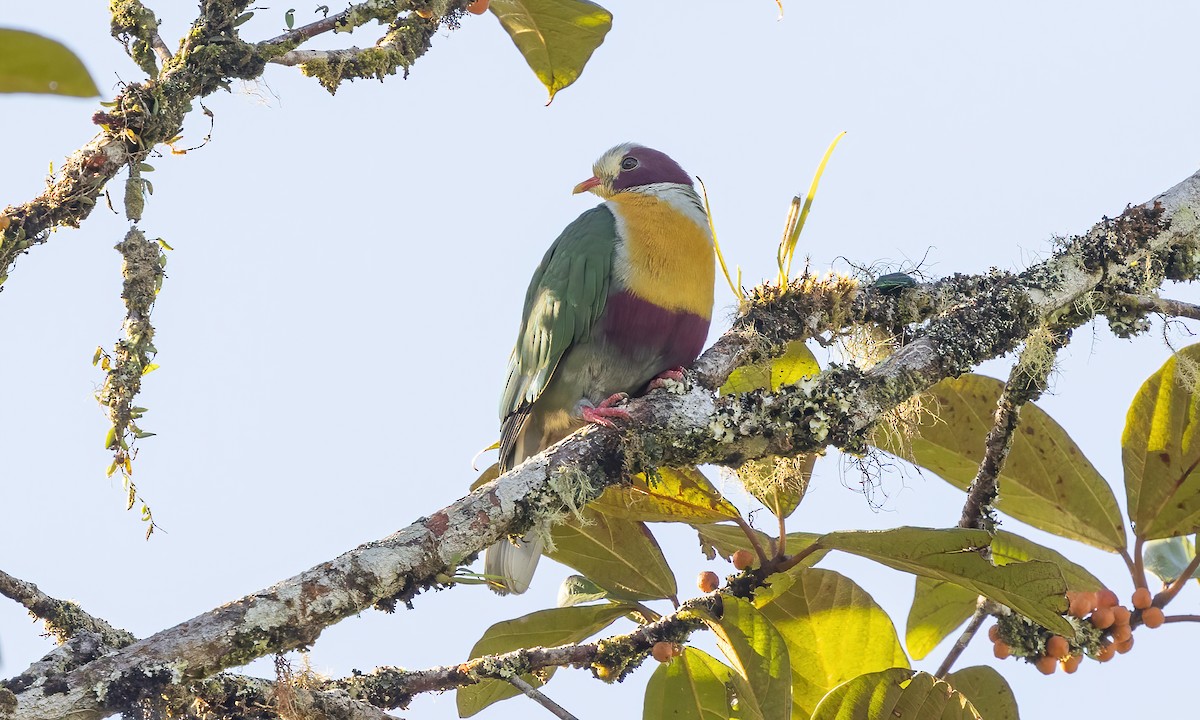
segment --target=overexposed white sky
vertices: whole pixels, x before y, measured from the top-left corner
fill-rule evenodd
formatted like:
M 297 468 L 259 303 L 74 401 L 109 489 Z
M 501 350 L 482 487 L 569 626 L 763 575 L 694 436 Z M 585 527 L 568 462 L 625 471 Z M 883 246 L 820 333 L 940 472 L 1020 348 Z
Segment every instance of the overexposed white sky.
M 1076 233 L 1175 184 L 1200 167 L 1193 50 L 1200 6 L 1189 2 L 960 3 L 788 2 L 782 22 L 772 0 L 607 1 L 615 26 L 578 83 L 544 107 L 545 94 L 492 16 L 468 17 L 459 31 L 441 34 L 408 79 L 346 83 L 334 98 L 295 69 L 270 66 L 262 79 L 204 99 L 216 118 L 211 142 L 200 151 L 158 158 L 142 228 L 175 247 L 154 316 L 161 369 L 146 378 L 141 404 L 149 408 L 134 476 L 163 530 L 146 543 L 136 513 L 125 513 L 118 479 L 106 479 L 105 420 L 92 396 L 104 377 L 90 363 L 95 347 L 118 339 L 122 317 L 118 243 L 128 225 L 101 205 L 80 230 L 61 230 L 20 260 L 0 294 L 0 445 L 5 461 L 0 497 L 0 567 L 143 637 L 391 532 L 461 497 L 474 478 L 470 458 L 497 436 L 496 405 L 529 274 L 559 230 L 596 200 L 569 194 L 604 149 L 630 139 L 665 150 L 707 183 L 722 244 L 750 284 L 773 273 L 774 251 L 790 197 L 806 187 L 819 156 L 837 131 L 848 131 L 827 171 L 802 245 L 814 268 L 923 261 L 928 275 L 1021 268 L 1048 252 L 1052 236 Z M 416 668 L 461 661 L 489 624 L 551 605 L 566 569 L 545 561 L 529 594 L 502 599 L 474 586 L 416 598 L 415 611 L 367 612 L 326 631 L 311 652 L 314 669 L 336 677 L 385 664 Z M 1188 650 L 1200 641 L 1200 628 L 1174 625 L 1138 633 L 1135 651 L 1104 666 L 1088 662 L 1074 675 L 1045 678 L 1023 662 L 995 662 L 987 641 L 975 643 L 957 666 L 994 662 L 1012 683 L 1026 719 L 1068 710 L 1090 718 L 1169 712 L 1182 683 L 1194 682 Z M 1102 323 L 1078 330 L 1043 407 L 1064 425 L 1124 500 L 1118 439 L 1136 387 L 1169 356 L 1158 330 L 1130 342 L 1113 338 Z M 855 492 L 859 476 L 829 456 L 789 528 L 810 531 L 956 523 L 962 495 L 929 473 L 887 476 L 880 511 Z M 93 101 L 0 95 L 0 204 L 24 202 L 40 190 L 47 170 L 92 136 Z M 81 55 L 107 98 L 140 73 L 109 34 L 104 2 L 9 3 L 0 24 L 51 34 Z M 560 671 L 546 692 L 582 718 L 639 716 L 648 665 L 619 687 L 602 686 L 583 671 Z M 17 605 L 0 600 L 0 678 L 17 674 L 52 646 Z M 822 565 L 846 571 L 892 614 L 902 638 L 913 579 L 862 561 L 832 558 Z M 682 526 L 654 526 L 687 597 L 700 568 L 727 574 L 728 564 L 702 562 L 693 532 Z M 1029 530 L 1027 536 L 1060 548 L 1128 596 L 1128 581 L 1119 558 Z M 153 0 L 169 46 L 186 30 L 194 5 Z M 287 5 L 260 9 L 242 31 L 251 40 L 279 34 Z M 453 694 L 418 697 L 405 718 L 455 718 Z M 538 718 L 544 711 L 520 697 L 487 709 L 480 718 Z M 713 337 L 727 326 L 733 299 L 721 283 Z M 209 129 L 198 110 L 187 121 L 185 145 L 197 144 Z M 1171 608 L 1196 613 L 1200 592 L 1190 587 Z M 369 45 L 375 38 L 362 31 L 329 46 Z M 945 645 L 916 667 L 933 670 L 946 652 Z M 1167 295 L 1200 302 L 1193 286 Z M 997 361 L 983 371 L 1004 378 L 1008 366 Z

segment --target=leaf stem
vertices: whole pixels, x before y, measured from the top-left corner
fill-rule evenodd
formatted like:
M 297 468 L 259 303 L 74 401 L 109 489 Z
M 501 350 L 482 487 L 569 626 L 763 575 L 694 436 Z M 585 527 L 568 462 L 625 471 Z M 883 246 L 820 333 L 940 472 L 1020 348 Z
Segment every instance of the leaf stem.
M 741 528 L 759 557 L 761 565 L 765 566 L 770 562 L 770 558 L 766 553 L 758 540 L 756 533 L 742 517 L 739 515 L 733 518 L 736 524 Z
M 1192 622 L 1200 622 L 1200 615 L 1190 614 L 1185 614 L 1183 615 L 1177 615 L 1167 616 L 1163 619 L 1165 623 Z
M 1161 608 L 1165 606 L 1174 599 L 1200 566 L 1200 553 L 1194 556 L 1189 564 L 1180 575 L 1165 589 L 1156 595 L 1153 602 L 1154 606 Z
M 786 556 L 786 529 L 785 516 L 781 513 L 777 513 L 779 536 L 775 554 L 775 559 L 780 560 Z
M 1132 579 L 1136 588 L 1148 588 L 1144 566 L 1144 560 L 1143 547 L 1145 541 L 1143 537 L 1138 536 L 1135 541 L 1133 556 L 1134 563 Z

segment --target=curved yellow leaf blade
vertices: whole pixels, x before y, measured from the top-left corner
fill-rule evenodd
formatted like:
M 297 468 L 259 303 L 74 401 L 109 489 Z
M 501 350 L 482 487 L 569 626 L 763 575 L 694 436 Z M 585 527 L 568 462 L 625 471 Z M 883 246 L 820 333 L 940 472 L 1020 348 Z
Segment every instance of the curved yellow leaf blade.
M 575 82 L 593 53 L 602 43 L 611 26 L 612 15 L 602 7 L 586 0 L 491 0 L 489 8 L 509 35 L 537 77 L 548 90 L 551 102 L 557 92 Z
M 0 93 L 26 93 L 53 94 L 80 97 L 94 97 L 99 95 L 99 91 L 83 63 L 74 53 L 58 42 L 37 34 L 19 30 L 0 28 Z
M 659 665 L 652 675 L 646 687 L 643 710 L 643 720 L 728 720 L 730 716 L 730 703 L 728 697 L 728 686 L 732 681 L 732 670 L 710 655 L 695 648 L 685 647 L 682 654 L 668 662 Z
M 923 672 L 915 672 L 902 668 L 894 668 L 857 677 L 837 687 L 824 698 L 812 716 L 812 720 L 982 720 L 982 716 L 965 696 L 951 688 L 948 683 Z

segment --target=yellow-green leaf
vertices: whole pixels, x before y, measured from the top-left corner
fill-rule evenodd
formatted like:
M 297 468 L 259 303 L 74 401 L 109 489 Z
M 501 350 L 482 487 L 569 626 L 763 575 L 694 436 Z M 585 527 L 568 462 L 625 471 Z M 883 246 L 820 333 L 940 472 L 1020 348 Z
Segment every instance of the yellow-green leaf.
M 808 718 L 822 698 L 840 683 L 866 672 L 899 666 L 907 667 L 908 663 L 890 618 L 863 589 L 848 578 L 833 571 L 799 568 L 787 572 L 793 583 L 781 592 L 771 594 L 760 609 L 782 636 L 790 652 L 794 719 Z
M 1103 583 L 1086 569 L 1068 559 L 1057 551 L 1041 545 L 1008 531 L 997 531 L 991 543 L 992 560 L 997 565 L 1004 565 L 1032 560 L 1050 562 L 1057 566 L 1062 574 L 1068 590 L 1083 592 L 1095 591 L 1104 588 Z
M 645 524 L 614 517 L 589 509 L 583 512 L 583 519 L 556 525 L 551 532 L 553 550 L 547 549 L 546 555 L 577 570 L 599 586 L 622 596 L 639 600 L 673 598 L 677 591 L 676 580 L 658 544 Z
M 951 673 L 945 679 L 948 684 L 968 699 L 980 715 L 987 720 L 1019 720 L 1019 714 L 1016 700 L 1011 688 L 1002 675 L 993 668 L 986 666 L 973 666 Z
M 754 555 L 753 567 L 757 568 L 761 564 L 757 554 L 742 528 L 736 525 L 724 524 L 697 525 L 702 550 L 710 560 L 719 555 L 728 561 L 737 550 L 745 549 Z M 812 533 L 795 532 L 786 534 L 785 553 L 794 554 L 810 546 L 820 535 Z M 758 530 L 752 530 L 761 547 L 769 555 L 774 555 L 776 539 Z M 828 551 L 818 550 L 810 554 L 801 562 L 801 566 L 808 567 L 816 564 Z
M 915 672 L 901 667 L 862 675 L 837 687 L 824 698 L 812 716 L 812 720 L 983 720 L 981 716 L 965 696 L 951 688 L 948 683 L 923 672 Z
M 716 659 L 701 650 L 685 646 L 682 654 L 667 663 L 660 664 L 651 677 L 646 687 L 643 716 L 644 720 L 728 720 L 730 713 L 727 685 L 731 682 L 732 670 Z
M 595 49 L 599 47 L 611 27 L 612 15 L 602 7 L 586 0 L 492 0 L 489 7 L 522 54 L 530 67 L 549 92 L 551 101 L 558 91 L 570 85 L 577 80 Z
M 803 341 L 792 341 L 787 345 L 784 353 L 780 356 L 759 364 L 739 367 L 733 370 L 719 391 L 720 395 L 751 392 L 757 390 L 769 388 L 772 392 L 776 392 L 785 385 L 797 384 L 802 378 L 820 373 L 820 367 L 815 357 Z
M 976 551 L 988 545 L 991 538 L 986 531 L 969 529 L 934 529 L 902 527 L 890 530 L 837 532 L 824 535 L 817 541 L 821 546 L 862 556 L 898 570 L 955 583 L 969 590 L 1004 604 L 1056 633 L 1069 637 L 1074 635 L 1073 627 L 1061 616 L 1067 611 L 1066 584 L 1058 567 L 1049 562 L 1033 561 L 994 566 Z
M 923 659 L 951 633 L 966 621 L 975 611 L 978 597 L 976 593 L 948 581 L 916 576 L 914 599 L 907 619 L 905 642 L 907 649 L 914 659 Z
M 787 518 L 795 511 L 806 493 L 817 458 L 817 454 L 805 454 L 794 458 L 771 456 L 745 462 L 737 469 L 737 473 L 747 491 L 766 507 L 776 517 Z
M 766 616 L 750 603 L 734 596 L 722 596 L 723 610 L 719 618 L 708 617 L 706 621 L 714 633 L 718 646 L 729 661 L 733 669 L 732 681 L 738 697 L 740 717 L 767 720 L 788 720 L 792 714 L 791 666 L 788 649 L 783 637 Z
M 653 482 L 649 484 L 643 474 L 635 475 L 629 485 L 608 487 L 600 498 L 589 506 L 611 517 L 647 522 L 662 522 L 677 521 L 691 523 L 709 523 L 739 517 L 739 511 L 725 499 L 712 483 L 698 469 L 694 468 L 660 468 Z
M 995 505 L 1000 511 L 1040 529 L 1112 552 L 1126 547 L 1124 523 L 1111 488 L 1062 428 L 1035 404 L 1023 406 L 1010 453 L 999 479 L 999 497 Z M 975 476 L 984 452 L 984 438 L 993 424 L 993 417 L 1004 383 L 993 378 L 970 374 L 940 382 L 928 391 L 937 402 L 930 405 L 932 415 L 921 422 L 918 435 L 908 441 L 885 429 L 877 430 L 871 443 L 928 469 L 960 488 L 966 489 Z
M 1180 350 L 1142 385 L 1129 408 L 1122 440 L 1122 453 L 1129 513 L 1137 535 L 1145 539 L 1156 539 L 1193 533 L 1200 529 L 1200 473 L 1194 472 L 1200 461 L 1200 393 L 1194 392 L 1200 372 L 1200 343 Z
M 522 648 L 540 646 L 552 646 L 583 641 L 609 626 L 614 620 L 628 612 L 628 608 L 622 605 L 604 604 L 542 610 L 521 617 L 496 623 L 489 628 L 471 650 L 471 658 L 508 652 Z M 484 680 L 477 684 L 460 688 L 457 693 L 457 706 L 460 717 L 468 717 L 497 701 L 520 694 L 519 690 L 507 682 L 496 680 Z M 535 688 L 545 683 L 531 674 L 521 676 Z M 552 668 L 546 677 L 553 674 Z
M 100 95 L 97 87 L 79 58 L 60 43 L 37 34 L 13 29 L 0 29 L 0 93 L 29 93 L 52 94 L 81 97 L 94 97 Z

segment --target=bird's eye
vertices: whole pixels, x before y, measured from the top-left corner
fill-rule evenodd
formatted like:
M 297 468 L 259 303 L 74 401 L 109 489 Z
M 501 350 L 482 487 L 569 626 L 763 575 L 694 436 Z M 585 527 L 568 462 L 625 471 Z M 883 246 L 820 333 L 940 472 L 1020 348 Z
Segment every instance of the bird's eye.
M 629 171 L 638 167 L 640 163 L 635 157 L 627 157 L 622 160 L 621 165 L 622 171 Z

